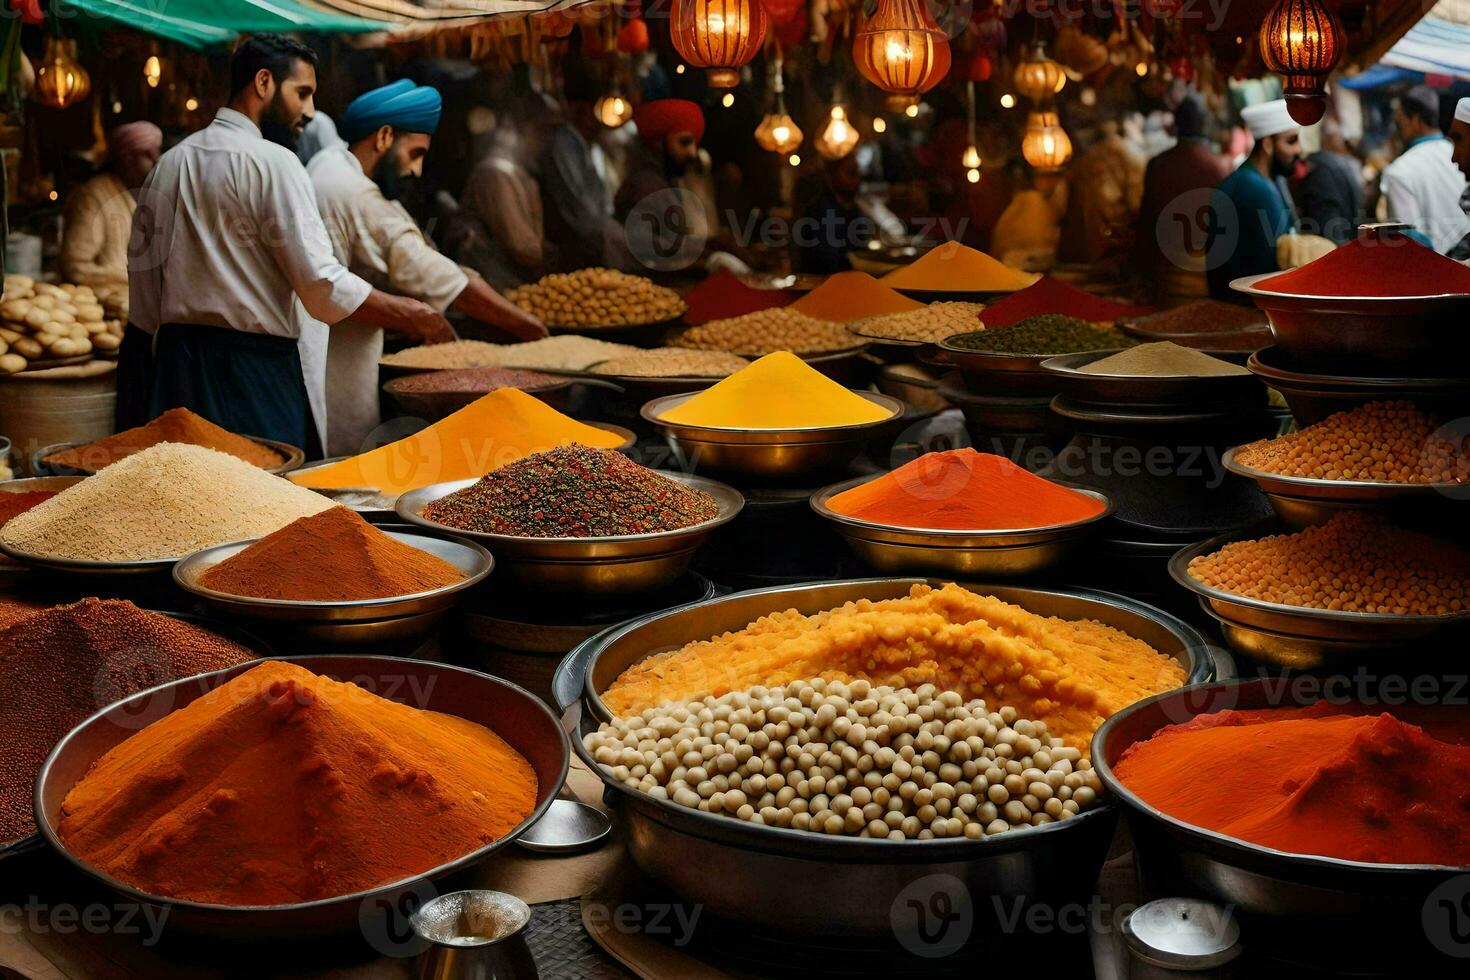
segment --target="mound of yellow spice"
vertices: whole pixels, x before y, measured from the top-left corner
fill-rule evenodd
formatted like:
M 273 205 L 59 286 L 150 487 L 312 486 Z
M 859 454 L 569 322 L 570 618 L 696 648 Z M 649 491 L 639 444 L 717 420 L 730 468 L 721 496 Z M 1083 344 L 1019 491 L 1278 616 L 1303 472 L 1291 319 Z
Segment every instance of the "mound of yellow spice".
M 530 814 L 537 798 L 537 776 L 528 762 L 489 729 L 460 717 L 412 708 L 284 662 L 265 662 L 134 735 L 104 755 L 64 799 L 57 831 L 66 848 L 96 869 L 153 895 L 226 905 L 297 903 L 345 895 L 411 877 L 462 857 L 506 834 Z
M 627 669 L 602 696 L 613 715 L 624 716 L 655 706 L 814 677 L 844 681 L 864 679 L 878 686 L 915 687 L 928 683 L 968 698 L 1014 707 L 1021 716 L 1046 723 L 1049 731 L 1086 753 L 1094 730 L 1111 714 L 1146 697 L 1181 686 L 1187 675 L 1177 662 L 1123 631 L 1092 621 L 1073 621 L 1037 615 L 1020 607 L 949 584 L 939 589 L 917 584 L 906 597 L 880 601 L 862 600 L 810 616 L 791 610 L 765 616 L 743 629 L 651 657 Z

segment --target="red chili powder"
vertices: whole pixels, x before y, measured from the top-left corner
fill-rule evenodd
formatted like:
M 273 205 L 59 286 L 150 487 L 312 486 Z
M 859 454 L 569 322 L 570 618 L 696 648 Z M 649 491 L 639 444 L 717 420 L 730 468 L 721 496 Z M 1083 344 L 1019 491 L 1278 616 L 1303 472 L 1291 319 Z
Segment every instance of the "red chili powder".
M 1259 282 L 1257 288 L 1289 294 L 1335 296 L 1410 296 L 1448 294 L 1470 294 L 1470 269 L 1407 237 L 1389 236 L 1374 239 L 1357 238 L 1305 265 Z
M 1074 317 L 1096 323 L 1106 323 L 1151 312 L 1150 308 L 1114 302 L 1097 296 L 1050 276 L 1043 276 L 1036 283 L 986 306 L 979 316 L 987 330 L 1009 326 L 1034 315 L 1057 314 Z
M 1363 705 L 1336 705 L 1320 702 L 1310 707 L 1217 712 L 1160 730 L 1152 738 L 1129 747 L 1113 768 L 1118 779 L 1145 801 L 1181 821 L 1276 850 L 1374 863 L 1470 866 L 1470 717 L 1432 708 L 1395 708 L 1393 714 Z
M 785 290 L 763 289 L 750 286 L 729 272 L 721 269 L 688 291 L 683 297 L 688 307 L 684 319 L 687 324 L 696 325 L 719 319 L 729 318 L 767 309 L 789 305 L 796 297 Z

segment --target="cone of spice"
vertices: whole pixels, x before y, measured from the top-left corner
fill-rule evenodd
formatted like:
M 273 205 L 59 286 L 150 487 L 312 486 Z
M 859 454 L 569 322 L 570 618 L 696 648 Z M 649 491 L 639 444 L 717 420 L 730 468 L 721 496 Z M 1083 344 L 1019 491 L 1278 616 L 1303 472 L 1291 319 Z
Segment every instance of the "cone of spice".
M 455 861 L 507 835 L 534 810 L 538 791 L 537 775 L 529 762 L 490 729 L 463 718 L 401 704 L 286 662 L 264 662 L 138 732 L 103 755 L 63 799 L 56 832 L 64 847 L 92 867 L 151 895 L 225 905 L 293 904 L 341 896 L 400 881 Z
M 984 292 L 1009 293 L 1026 288 L 1037 281 L 1037 275 L 1020 271 L 1006 265 L 987 254 L 951 240 L 936 247 L 912 263 L 887 274 L 881 282 L 891 289 L 921 292 Z
M 670 423 L 719 428 L 788 429 L 846 426 L 878 422 L 889 418 L 892 412 L 831 380 L 791 352 L 781 351 L 765 356 L 708 389 L 664 411 L 658 419 Z
M 319 514 L 301 518 L 203 572 L 198 581 L 204 588 L 231 595 L 280 600 L 335 602 L 390 598 L 427 592 L 463 580 L 461 571 L 439 557 L 396 540 L 344 507 L 334 507 Z
M 844 323 L 882 314 L 909 312 L 922 308 L 923 304 L 902 295 L 889 286 L 861 271 L 846 271 L 829 276 L 822 284 L 791 304 L 791 308 L 816 319 Z
M 164 442 L 195 445 L 226 453 L 253 465 L 267 469 L 282 465 L 286 460 L 278 451 L 243 436 L 234 434 L 184 408 L 177 408 L 168 411 L 146 424 L 83 446 L 69 448 L 47 456 L 42 461 L 49 465 L 94 473 L 125 457 Z
M 116 600 L 85 599 L 77 603 L 35 612 L 0 628 L 0 844 L 33 833 L 32 796 L 36 775 L 53 746 L 71 729 L 104 706 L 166 682 L 239 664 L 256 658 L 253 651 L 199 627 Z
M 697 325 L 713 320 L 724 319 L 790 304 L 795 297 L 785 290 L 761 289 L 750 286 L 728 271 L 719 270 L 686 292 L 683 298 L 688 307 L 683 319 L 689 325 Z
M 1196 350 L 1169 342 L 1162 341 L 1142 344 L 1079 367 L 1078 371 L 1085 374 L 1120 377 L 1201 377 L 1246 376 L 1251 374 L 1246 368 Z
M 1121 319 L 1143 315 L 1150 312 L 1148 308 L 1120 303 L 1099 297 L 1050 276 L 1044 276 L 1033 284 L 987 305 L 981 317 L 988 329 L 1006 327 L 1035 315 L 1057 314 L 1076 318 L 1094 323 L 1111 323 Z
M 606 537 L 674 531 L 709 521 L 718 516 L 718 504 L 710 495 L 672 480 L 635 463 L 618 453 L 581 446 L 567 446 L 540 453 L 497 470 L 473 485 L 428 504 L 423 516 L 447 527 L 483 533 L 529 537 Z
M 1395 297 L 1449 294 L 1470 295 L 1470 268 L 1404 235 L 1371 234 L 1359 237 L 1304 265 L 1256 283 L 1256 288 L 1286 294 L 1344 297 L 1357 296 Z

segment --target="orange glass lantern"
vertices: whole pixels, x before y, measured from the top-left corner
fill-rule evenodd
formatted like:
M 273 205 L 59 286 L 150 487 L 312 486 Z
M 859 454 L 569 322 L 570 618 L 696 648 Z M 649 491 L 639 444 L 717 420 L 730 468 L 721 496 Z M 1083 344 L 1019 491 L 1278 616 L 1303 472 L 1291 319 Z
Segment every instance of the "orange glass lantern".
M 1336 13 L 1320 0 L 1278 0 L 1261 25 L 1258 38 L 1262 59 L 1269 69 L 1284 77 L 1284 94 L 1291 117 L 1302 125 L 1310 125 L 1322 120 L 1326 107 L 1325 79 L 1341 58 L 1344 45 L 1344 28 Z
M 690 65 L 707 69 L 710 87 L 732 89 L 739 84 L 739 68 L 749 63 L 761 49 L 767 32 L 768 18 L 759 0 L 675 0 L 672 10 L 670 27 L 671 39 L 677 51 Z
M 1073 148 L 1069 137 L 1061 126 L 1058 114 L 1054 110 L 1031 111 L 1023 136 L 1021 149 L 1025 161 L 1041 174 L 1055 174 L 1061 171 L 1072 158 Z
M 75 41 L 71 39 L 48 37 L 45 43 L 43 56 L 36 70 L 36 79 L 33 93 L 36 101 L 56 109 L 65 109 L 83 100 L 90 94 L 91 84 L 90 77 L 77 59 Z
M 950 63 L 949 39 L 930 15 L 924 0 L 879 0 L 874 14 L 862 22 L 854 38 L 853 56 L 860 73 L 889 94 L 887 108 L 896 111 L 917 103 L 919 96 L 939 83 L 948 71 Z
M 1060 92 L 1066 84 L 1067 76 L 1061 64 L 1047 56 L 1044 46 L 1038 42 L 1026 58 L 1018 64 L 1012 77 L 1016 90 L 1034 102 L 1041 103 Z
M 830 110 L 828 120 L 821 134 L 815 139 L 814 144 L 819 154 L 825 159 L 832 161 L 844 158 L 856 148 L 860 140 L 859 131 L 849 122 L 844 105 L 834 104 Z

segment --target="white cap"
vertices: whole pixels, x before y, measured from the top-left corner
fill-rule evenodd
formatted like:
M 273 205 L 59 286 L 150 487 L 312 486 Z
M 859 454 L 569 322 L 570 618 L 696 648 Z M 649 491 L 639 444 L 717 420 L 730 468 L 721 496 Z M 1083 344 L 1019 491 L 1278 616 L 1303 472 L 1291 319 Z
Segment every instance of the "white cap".
M 1470 124 L 1470 97 L 1462 98 L 1458 101 L 1454 115 L 1454 120 L 1460 122 Z
M 1254 139 L 1260 139 L 1300 128 L 1300 124 L 1291 118 L 1284 98 L 1272 101 L 1248 106 L 1241 110 L 1242 119 Z

